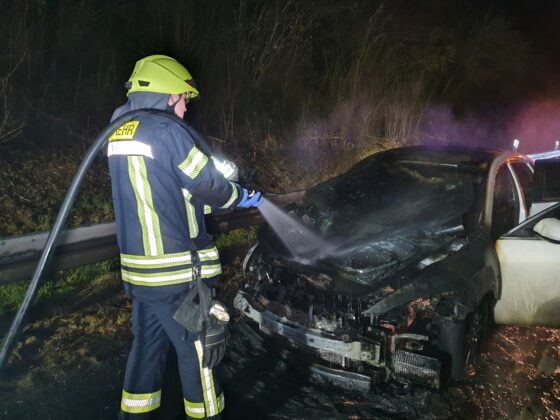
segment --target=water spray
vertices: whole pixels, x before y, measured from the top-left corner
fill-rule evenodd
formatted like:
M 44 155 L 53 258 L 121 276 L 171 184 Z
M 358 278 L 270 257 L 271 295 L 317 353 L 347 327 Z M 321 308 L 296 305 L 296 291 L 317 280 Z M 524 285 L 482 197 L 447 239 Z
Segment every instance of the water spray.
M 294 217 L 290 215 L 266 199 L 263 199 L 263 203 L 258 207 L 261 213 L 267 222 L 292 255 L 295 260 L 303 264 L 310 265 L 333 254 L 335 247 L 326 241 Z
M 558 140 L 556 140 L 555 143 L 554 151 L 556 151 L 560 149 L 560 141 Z

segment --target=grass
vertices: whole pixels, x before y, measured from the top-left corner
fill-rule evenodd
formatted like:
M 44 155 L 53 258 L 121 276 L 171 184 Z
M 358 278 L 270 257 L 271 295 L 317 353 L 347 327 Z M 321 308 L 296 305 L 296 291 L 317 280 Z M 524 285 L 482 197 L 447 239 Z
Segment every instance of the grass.
M 224 234 L 217 235 L 214 240 L 215 244 L 219 249 L 223 248 L 230 247 L 245 245 L 249 244 L 255 241 L 257 237 L 258 226 L 252 226 L 246 229 L 236 229 Z
M 10 236 L 50 230 L 79 163 L 83 158 L 84 153 L 74 150 L 52 150 L 39 153 L 28 152 L 0 154 L 0 186 L 0 236 Z M 114 220 L 110 189 L 110 180 L 106 163 L 98 160 L 90 170 L 80 190 L 79 194 L 67 221 L 67 226 L 76 226 L 87 223 L 96 223 Z
M 58 272 L 46 279 L 39 289 L 34 304 L 35 306 L 56 305 L 65 301 L 78 292 L 88 284 L 93 282 L 106 275 L 118 272 L 119 265 L 117 260 L 110 260 Z M 23 299 L 30 281 L 0 286 L 0 317 L 10 315 L 16 312 Z M 247 229 L 237 229 L 227 233 L 216 236 L 215 243 L 218 248 L 225 248 L 250 244 L 256 239 L 258 227 L 254 226 Z
M 35 306 L 54 305 L 61 303 L 80 290 L 86 285 L 95 281 L 107 274 L 117 271 L 118 265 L 117 260 L 109 260 L 60 272 L 58 272 L 53 276 L 48 277 L 40 287 L 34 303 Z M 18 308 L 23 300 L 29 281 L 0 286 L 0 316 L 13 314 Z

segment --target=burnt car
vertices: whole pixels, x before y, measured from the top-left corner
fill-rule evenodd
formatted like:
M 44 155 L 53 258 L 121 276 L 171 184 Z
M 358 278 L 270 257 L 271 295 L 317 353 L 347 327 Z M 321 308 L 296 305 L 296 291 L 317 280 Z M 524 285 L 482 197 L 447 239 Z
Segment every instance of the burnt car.
M 261 331 L 284 339 L 287 343 L 310 351 L 332 368 L 359 373 L 379 382 L 397 376 L 438 386 L 447 379 L 463 379 L 475 374 L 482 346 L 495 316 L 500 323 L 560 326 L 560 231 L 560 208 L 554 190 L 537 202 L 533 197 L 536 189 L 534 160 L 520 153 L 449 147 L 408 147 L 393 149 L 370 156 L 343 174 L 307 190 L 301 202 L 285 209 L 295 218 L 322 237 L 329 248 L 328 252 L 311 249 L 315 256 L 293 252 L 268 225 L 260 229 L 257 243 L 251 248 L 243 264 L 248 282 L 235 298 L 234 306 L 257 323 Z

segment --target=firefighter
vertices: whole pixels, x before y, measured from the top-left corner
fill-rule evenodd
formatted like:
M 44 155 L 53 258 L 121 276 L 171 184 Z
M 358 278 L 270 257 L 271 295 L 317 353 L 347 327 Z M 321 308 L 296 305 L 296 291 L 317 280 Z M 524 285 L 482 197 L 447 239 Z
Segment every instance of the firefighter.
M 251 192 L 228 180 L 217 170 L 207 145 L 182 120 L 189 101 L 200 96 L 195 84 L 187 69 L 173 58 L 162 55 L 152 55 L 138 61 L 126 85 L 128 101 L 114 112 L 112 121 L 130 110 L 157 109 L 165 113 L 148 112 L 122 125 L 108 139 L 108 153 L 123 281 L 126 293 L 132 297 L 132 329 L 134 337 L 126 368 L 119 418 L 150 418 L 160 406 L 166 357 L 171 344 L 177 354 L 186 415 L 190 418 L 219 417 L 225 405 L 223 393 L 211 370 L 220 360 L 225 350 L 225 327 L 228 317 L 224 307 L 213 299 L 212 288 L 221 273 L 221 269 L 218 252 L 205 228 L 204 214 L 216 209 L 257 207 L 262 200 L 259 192 Z M 185 329 L 189 319 L 196 321 L 190 330 Z

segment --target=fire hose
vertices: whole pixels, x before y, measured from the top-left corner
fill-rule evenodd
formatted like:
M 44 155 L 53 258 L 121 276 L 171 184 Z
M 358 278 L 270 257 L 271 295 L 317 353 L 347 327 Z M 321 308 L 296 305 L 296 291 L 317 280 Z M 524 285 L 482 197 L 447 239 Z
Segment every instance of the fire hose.
M 180 119 L 162 110 L 150 109 L 141 109 L 126 113 L 109 124 L 98 136 L 88 150 L 77 171 L 67 192 L 46 242 L 36 268 L 29 284 L 22 302 L 12 322 L 9 330 L 5 337 L 0 354 L 0 372 L 9 356 L 16 338 L 21 330 L 30 306 L 40 286 L 43 274 L 50 264 L 53 254 L 70 211 L 74 203 L 81 185 L 88 171 L 98 154 L 103 148 L 107 142 L 107 138 L 118 128 L 125 123 L 142 115 L 151 114 L 168 118 L 182 125 L 193 137 L 196 143 L 204 149 L 209 150 L 202 137 L 194 130 Z

